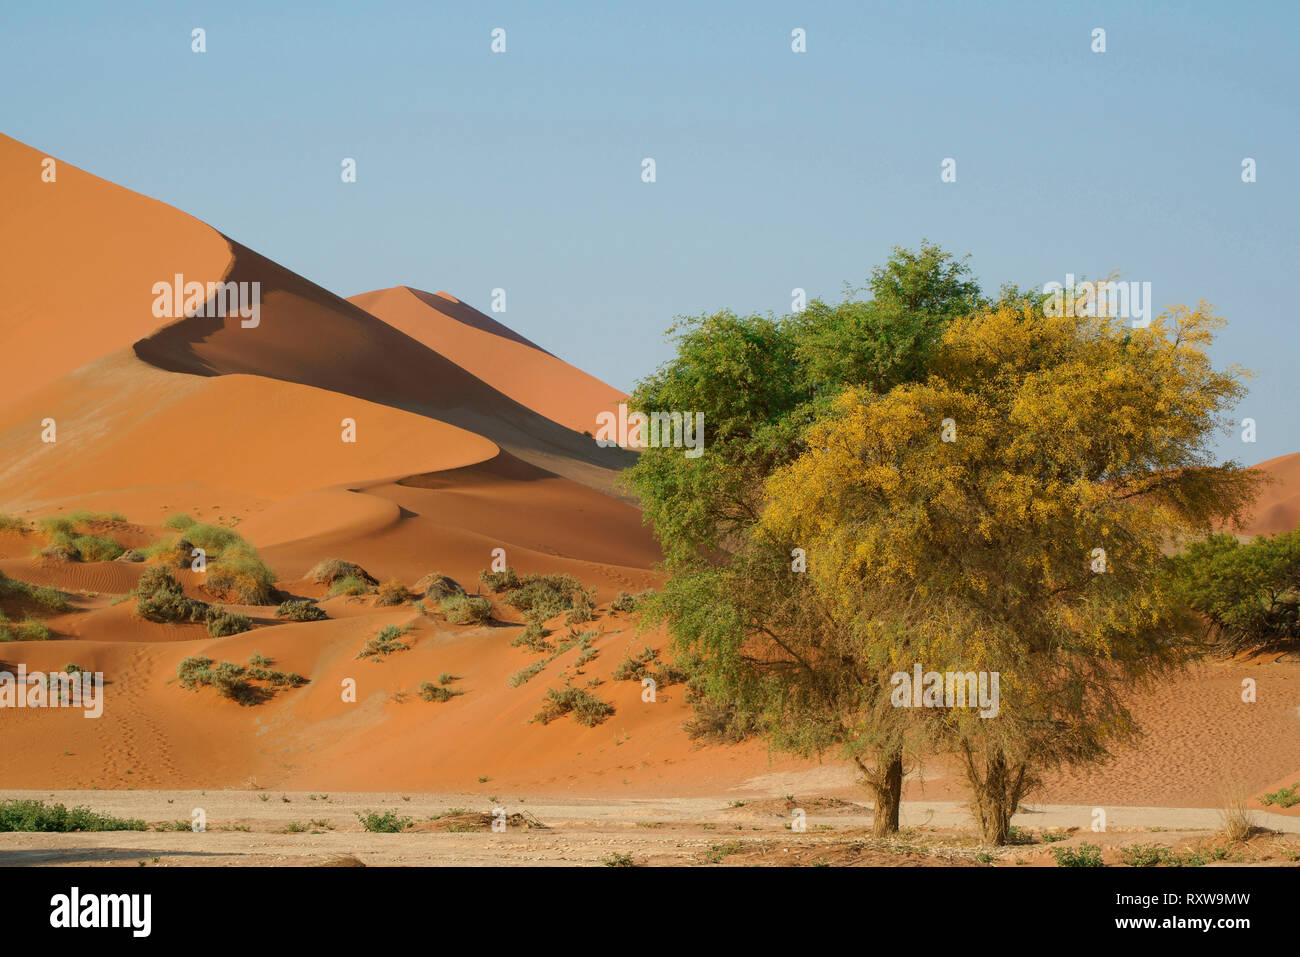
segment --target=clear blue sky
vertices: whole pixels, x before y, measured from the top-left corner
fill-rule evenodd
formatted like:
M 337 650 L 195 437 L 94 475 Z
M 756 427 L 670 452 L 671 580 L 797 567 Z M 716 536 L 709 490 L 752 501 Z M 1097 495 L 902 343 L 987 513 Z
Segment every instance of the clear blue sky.
M 508 290 L 507 325 L 624 390 L 671 354 L 662 334 L 674 315 L 716 310 L 788 312 L 792 287 L 834 299 L 845 281 L 859 284 L 895 245 L 915 246 L 924 236 L 964 255 L 986 289 L 1113 272 L 1152 284 L 1156 305 L 1207 298 L 1230 322 L 1215 357 L 1260 371 L 1240 414 L 1258 419 L 1258 444 L 1224 441 L 1223 453 L 1251 462 L 1300 449 L 1296 404 L 1300 334 L 1286 304 L 1300 219 L 1297 53 L 1300 6 L 1294 3 L 895 3 L 249 3 L 10 3 L 0 5 L 0 130 L 108 179 L 181 208 L 342 296 L 399 284 L 450 292 L 487 312 L 494 286 Z M 340 160 L 357 159 L 358 183 L 340 182 Z M 1240 182 L 1244 156 L 1258 160 L 1258 183 Z M 957 159 L 957 183 L 940 183 L 942 158 Z M 207 53 L 190 52 L 190 30 L 207 29 Z M 1090 52 L 1092 28 L 1107 29 L 1107 53 Z M 507 30 L 507 53 L 490 52 L 492 28 Z M 792 28 L 807 30 L 807 53 L 790 52 Z M 641 159 L 656 159 L 658 182 L 641 183 Z

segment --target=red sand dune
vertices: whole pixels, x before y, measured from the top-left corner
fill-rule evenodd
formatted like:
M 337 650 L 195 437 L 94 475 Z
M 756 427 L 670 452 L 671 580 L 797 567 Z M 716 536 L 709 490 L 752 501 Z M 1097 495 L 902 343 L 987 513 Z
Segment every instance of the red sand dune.
M 1293 453 L 1265 461 L 1254 466 L 1276 481 L 1262 486 L 1251 520 L 1243 530 L 1250 534 L 1273 534 L 1293 531 L 1300 527 L 1300 453 Z

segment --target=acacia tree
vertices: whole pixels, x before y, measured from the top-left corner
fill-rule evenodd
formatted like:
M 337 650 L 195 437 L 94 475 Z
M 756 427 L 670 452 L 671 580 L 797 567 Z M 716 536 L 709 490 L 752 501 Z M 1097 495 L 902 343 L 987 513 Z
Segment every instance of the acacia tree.
M 842 620 L 873 620 L 885 608 L 907 609 L 900 628 L 859 628 L 849 655 L 859 662 L 1000 675 L 1000 706 L 994 718 L 960 706 L 920 709 L 932 742 L 959 756 L 972 789 L 974 809 L 987 842 L 1005 844 L 1012 814 L 1047 768 L 1099 759 L 1138 732 L 1120 691 L 1180 666 L 1190 651 L 1187 621 L 1162 574 L 1163 548 L 1175 537 L 1205 531 L 1214 521 L 1237 520 L 1253 495 L 1254 474 L 1213 459 L 1205 445 L 1243 391 L 1240 370 L 1216 371 L 1205 354 L 1218 321 L 1204 308 L 1176 307 L 1144 330 L 1129 330 L 1108 319 L 1046 316 L 1033 298 L 1012 298 L 972 316 L 951 321 L 934 349 L 925 380 L 897 385 L 883 396 L 852 387 L 807 432 L 807 451 L 771 477 L 760 530 L 774 540 L 806 547 L 815 592 Z
M 844 618 L 791 569 L 790 551 L 769 538 L 755 539 L 768 476 L 806 450 L 801 435 L 847 384 L 881 392 L 919 376 L 946 323 L 982 303 L 967 266 L 929 243 L 916 252 L 901 249 L 868 280 L 869 300 L 848 299 L 834 306 L 815 299 L 803 314 L 779 319 L 722 313 L 682 320 L 675 327 L 678 355 L 637 387 L 631 404 L 640 411 L 685 410 L 704 413 L 708 450 L 694 460 L 668 448 L 645 448 L 627 478 L 663 547 L 668 578 L 663 592 L 647 610 L 645 623 L 668 622 L 680 663 L 708 698 L 737 710 L 778 747 L 810 755 L 838 745 L 856 762 L 876 797 L 875 831 L 884 834 L 897 830 L 908 725 L 880 699 L 873 664 L 839 654 L 871 620 L 856 614 Z

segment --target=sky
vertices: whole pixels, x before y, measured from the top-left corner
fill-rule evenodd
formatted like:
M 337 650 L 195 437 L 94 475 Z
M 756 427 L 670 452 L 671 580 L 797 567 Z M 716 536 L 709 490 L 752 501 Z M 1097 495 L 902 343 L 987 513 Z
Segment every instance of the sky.
M 1256 419 L 1256 443 L 1226 435 L 1218 451 L 1248 464 L 1300 450 L 1296 367 L 1300 335 L 1286 305 L 1300 219 L 1297 55 L 1300 3 L 1121 3 L 622 3 L 49 3 L 5 0 L 0 18 L 0 131 L 94 174 L 177 207 L 343 297 L 396 284 L 451 293 L 596 376 L 627 391 L 673 354 L 664 334 L 675 316 L 717 311 L 789 313 L 794 288 L 833 302 L 900 247 L 931 240 L 968 261 L 986 291 L 1113 274 L 1150 285 L 1156 307 L 1207 300 L 1228 321 L 1213 356 L 1257 371 L 1237 417 Z M 343 158 L 356 160 L 356 183 L 341 181 Z M 206 31 L 206 53 L 192 52 L 192 29 Z M 956 160 L 956 182 L 940 181 L 944 159 Z M 496 288 L 505 289 L 506 312 L 489 312 Z M 1256 160 L 1256 182 L 1241 181 L 1244 158 Z M 505 53 L 492 52 L 492 30 L 505 30 Z M 793 30 L 805 31 L 807 52 L 792 51 Z M 1093 52 L 1095 28 L 1105 29 L 1106 52 Z M 643 182 L 643 159 L 655 160 L 655 182 Z

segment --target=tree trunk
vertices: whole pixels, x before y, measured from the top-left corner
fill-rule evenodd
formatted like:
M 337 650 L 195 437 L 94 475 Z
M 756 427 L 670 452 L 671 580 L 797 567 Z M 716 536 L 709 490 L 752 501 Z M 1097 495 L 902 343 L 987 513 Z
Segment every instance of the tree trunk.
M 987 756 L 982 777 L 969 747 L 964 746 L 968 777 L 974 796 L 974 808 L 983 840 L 988 844 L 1000 846 L 1008 844 L 1011 818 L 1017 810 L 1024 787 L 1026 767 L 1023 763 L 1010 765 L 1001 749 Z
M 869 770 L 860 760 L 858 763 L 874 795 L 874 806 L 872 826 L 872 835 L 878 837 L 886 837 L 897 833 L 900 826 L 901 793 L 903 778 L 903 756 L 901 750 L 877 755 L 875 768 Z

